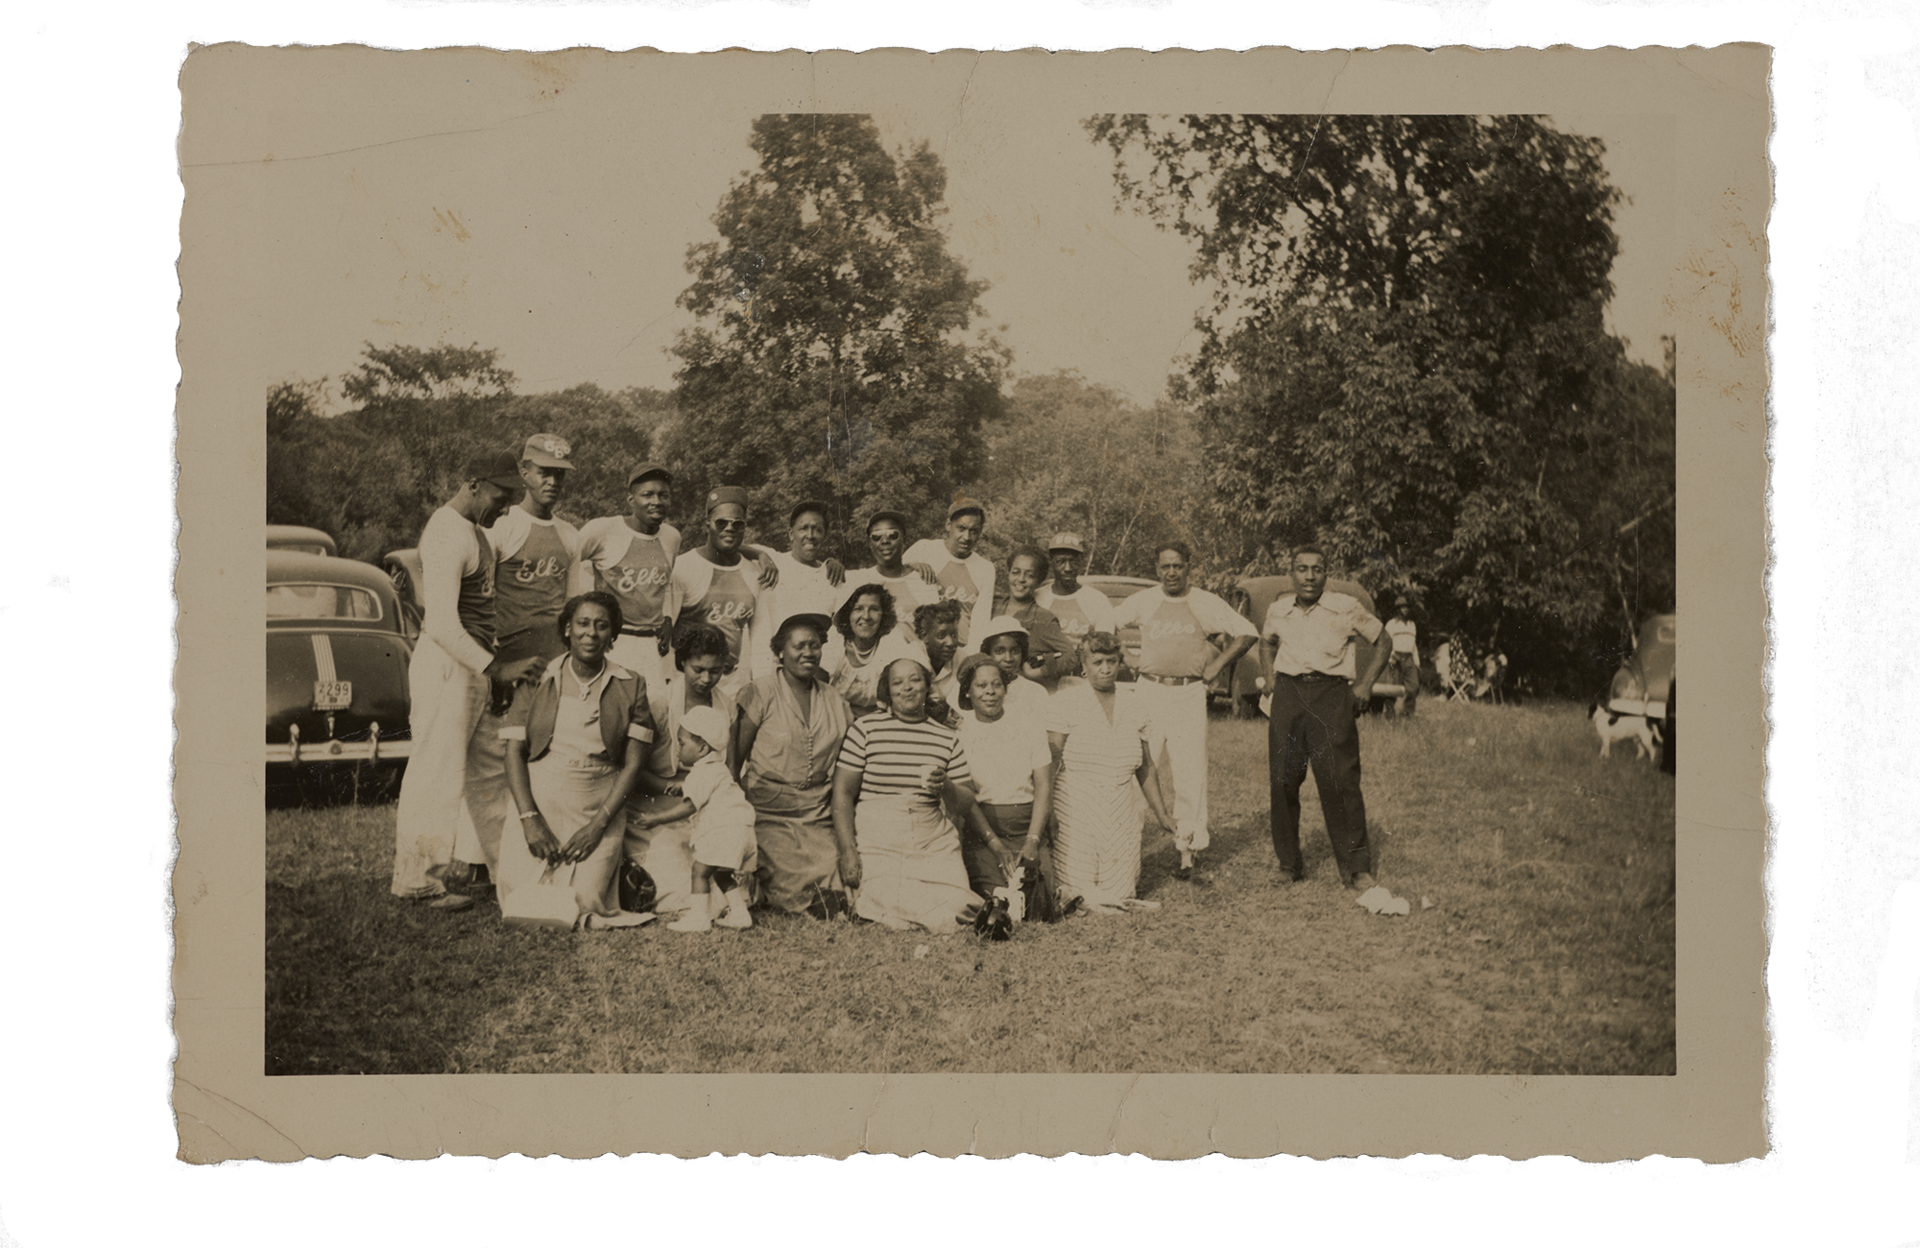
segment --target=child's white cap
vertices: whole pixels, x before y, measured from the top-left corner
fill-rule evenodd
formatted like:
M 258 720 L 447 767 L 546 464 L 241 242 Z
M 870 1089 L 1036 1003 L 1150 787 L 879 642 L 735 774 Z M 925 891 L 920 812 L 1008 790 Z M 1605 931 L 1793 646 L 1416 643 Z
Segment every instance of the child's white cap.
M 699 706 L 688 709 L 680 719 L 680 728 L 712 747 L 717 752 L 725 752 L 728 742 L 728 724 L 725 716 L 719 709 L 709 706 Z

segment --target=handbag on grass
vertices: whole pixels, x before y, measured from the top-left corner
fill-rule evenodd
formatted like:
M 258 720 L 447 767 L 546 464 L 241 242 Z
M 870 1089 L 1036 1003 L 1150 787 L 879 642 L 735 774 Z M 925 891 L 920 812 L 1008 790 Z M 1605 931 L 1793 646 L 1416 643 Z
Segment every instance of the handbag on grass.
M 535 883 L 520 885 L 501 898 L 502 917 L 507 924 L 522 927 L 562 930 L 572 930 L 581 914 L 573 886 L 576 864 L 566 871 L 564 881 L 556 879 L 557 867 L 549 866 Z

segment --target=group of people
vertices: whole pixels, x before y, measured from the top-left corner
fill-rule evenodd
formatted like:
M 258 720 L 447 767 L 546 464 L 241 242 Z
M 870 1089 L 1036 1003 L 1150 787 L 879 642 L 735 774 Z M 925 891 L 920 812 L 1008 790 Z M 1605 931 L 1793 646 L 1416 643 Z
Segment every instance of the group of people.
M 570 883 L 585 928 L 636 925 L 658 914 L 680 933 L 752 926 L 755 908 L 828 917 L 840 910 L 889 927 L 949 930 L 989 899 L 1038 878 L 1058 912 L 1096 914 L 1157 907 L 1136 895 L 1144 832 L 1169 830 L 1186 880 L 1209 844 L 1206 787 L 1207 682 L 1258 643 L 1271 690 L 1272 835 L 1283 876 L 1300 879 L 1299 788 L 1314 771 L 1343 882 L 1362 891 L 1373 885 L 1354 723 L 1389 649 L 1356 673 L 1354 636 L 1376 639 L 1383 625 L 1352 598 L 1326 590 L 1325 555 L 1308 546 L 1292 554 L 1295 591 L 1276 600 L 1261 629 L 1188 579 L 1193 552 L 1176 541 L 1156 552 L 1156 584 L 1117 604 L 1080 581 L 1088 546 L 1072 532 L 1012 552 L 1003 583 L 978 547 L 988 515 L 977 498 L 955 498 L 942 536 L 909 543 L 908 517 L 881 507 L 865 521 L 871 565 L 853 570 L 826 556 L 829 507 L 803 500 L 787 510 L 787 550 L 747 544 L 748 492 L 724 485 L 706 493 L 704 542 L 688 548 L 672 524 L 674 473 L 650 463 L 628 475 L 628 512 L 574 527 L 554 515 L 574 453 L 564 438 L 544 433 L 469 466 L 459 491 L 430 517 L 419 543 L 424 620 L 411 667 L 413 749 L 400 796 L 392 893 L 444 910 L 465 909 L 491 891 L 511 915 L 514 891 L 537 881 Z M 622 910 L 620 880 L 643 871 L 653 886 L 650 913 Z M 1122 685 L 1120 630 L 1138 630 L 1135 682 Z

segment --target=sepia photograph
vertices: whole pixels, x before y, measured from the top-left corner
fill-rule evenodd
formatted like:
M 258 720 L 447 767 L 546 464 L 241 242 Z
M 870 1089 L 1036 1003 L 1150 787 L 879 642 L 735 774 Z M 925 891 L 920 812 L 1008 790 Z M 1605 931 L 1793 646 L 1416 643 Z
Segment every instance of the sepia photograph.
M 259 381 L 265 588 L 259 1075 L 1075 1075 L 1676 1076 L 1680 1066 L 1678 827 L 1679 374 L 1693 327 L 1677 314 L 1676 116 L 1620 98 L 1550 111 L 1117 111 L 1103 92 L 993 93 L 939 68 L 866 111 L 752 111 L 698 92 L 710 58 L 216 49 L 196 55 L 274 79 L 248 134 L 287 140 L 258 158 L 187 166 L 241 202 L 263 237 L 245 357 Z M 303 146 L 293 118 L 327 118 L 330 147 Z

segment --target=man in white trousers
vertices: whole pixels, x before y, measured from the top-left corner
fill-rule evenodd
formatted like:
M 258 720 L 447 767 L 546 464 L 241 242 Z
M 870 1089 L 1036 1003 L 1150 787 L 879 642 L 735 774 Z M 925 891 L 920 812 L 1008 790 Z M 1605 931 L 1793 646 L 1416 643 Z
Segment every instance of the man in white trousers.
M 474 904 L 472 897 L 447 891 L 444 877 L 452 861 L 460 810 L 466 795 L 468 759 L 494 683 L 508 684 L 531 675 L 543 663 L 538 656 L 502 661 L 495 654 L 494 557 L 484 530 L 524 490 L 517 459 L 509 451 L 483 455 L 469 466 L 461 489 L 429 518 L 419 543 L 425 615 L 409 670 L 412 748 L 399 799 L 392 894 L 405 898 L 430 898 L 435 909 L 458 910 Z
M 1141 657 L 1135 693 L 1149 714 L 1149 748 L 1174 817 L 1174 840 L 1180 856 L 1175 879 L 1191 879 L 1195 854 L 1210 844 L 1207 822 L 1207 684 L 1248 650 L 1258 640 L 1257 628 L 1216 595 L 1188 585 L 1193 552 L 1184 542 L 1170 542 L 1156 552 L 1157 585 L 1130 596 L 1114 613 L 1116 628 L 1137 627 L 1141 633 Z M 1215 648 L 1208 636 L 1225 635 L 1231 639 L 1223 650 Z

